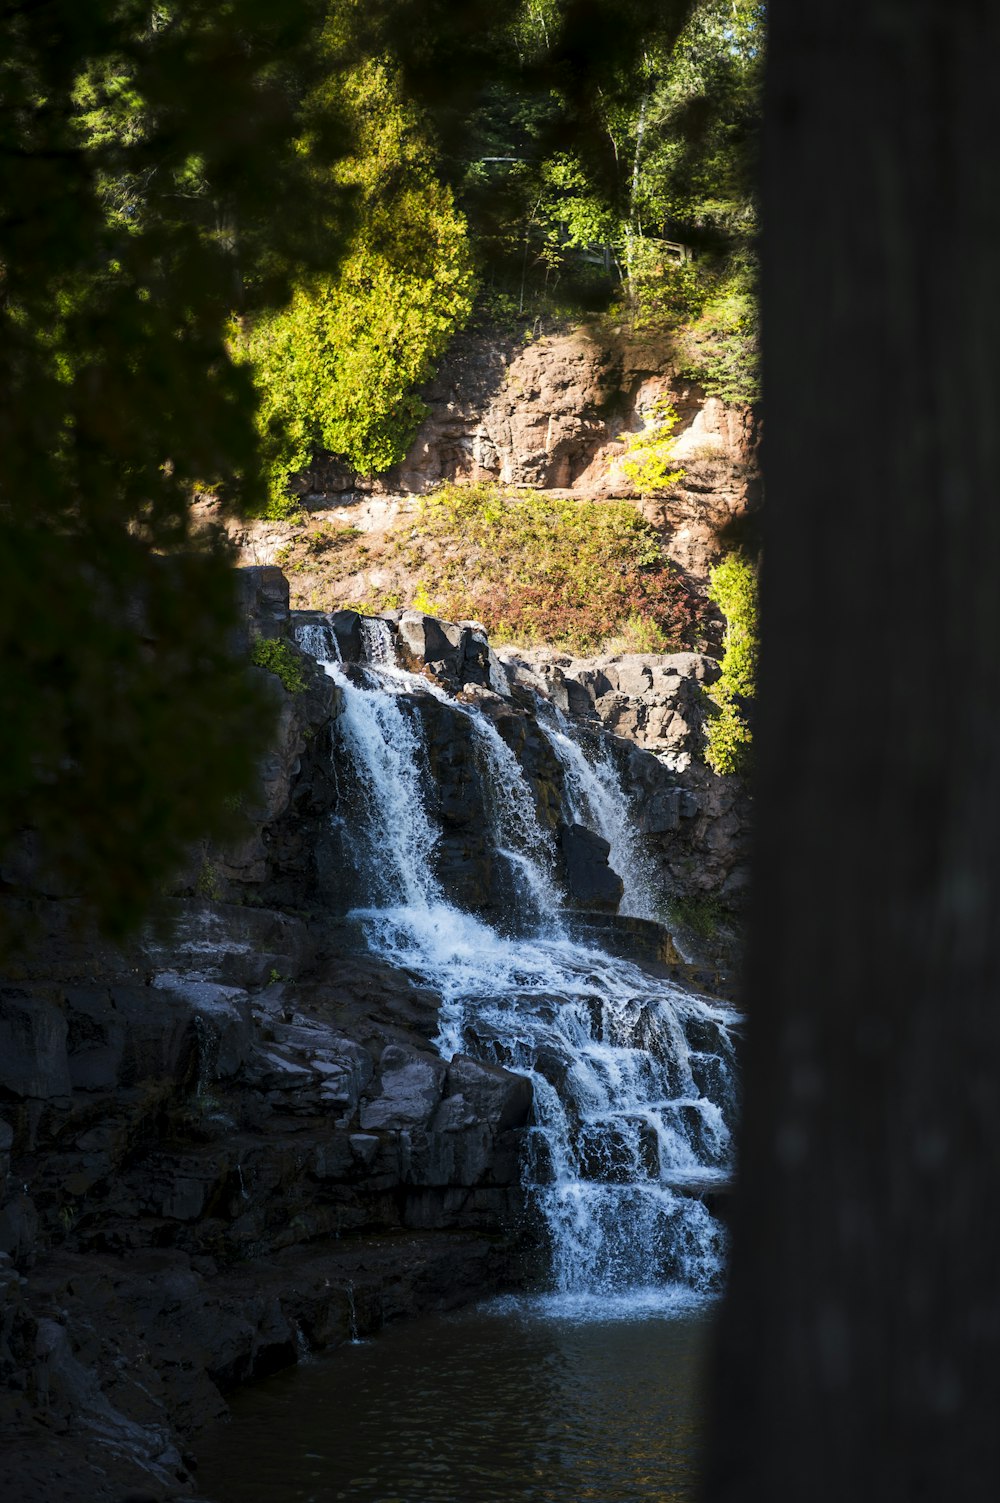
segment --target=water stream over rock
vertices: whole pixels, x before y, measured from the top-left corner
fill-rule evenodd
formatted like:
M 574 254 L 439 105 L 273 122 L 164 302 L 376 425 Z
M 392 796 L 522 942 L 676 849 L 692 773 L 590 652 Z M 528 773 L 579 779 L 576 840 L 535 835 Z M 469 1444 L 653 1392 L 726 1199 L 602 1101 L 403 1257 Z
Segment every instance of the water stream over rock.
M 554 705 L 551 711 L 557 728 L 545 731 L 565 774 L 564 786 L 572 820 L 591 828 L 609 843 L 609 864 L 622 878 L 624 891 L 619 913 L 655 921 L 657 915 L 652 864 L 639 847 L 632 812 L 622 788 L 621 780 L 605 749 L 600 746 L 589 759 L 579 742 L 574 739 L 565 717 Z
M 445 1059 L 464 1054 L 526 1076 L 533 1085 L 534 1105 L 522 1177 L 548 1242 L 552 1291 L 576 1303 L 655 1299 L 683 1304 L 718 1287 L 725 1238 L 703 1195 L 726 1182 L 735 1102 L 733 1012 L 573 936 L 573 916 L 560 898 L 553 837 L 540 821 L 532 788 L 516 755 L 479 705 L 451 697 L 438 685 L 392 664 L 389 630 L 382 621 L 363 634 L 367 664 L 354 667 L 320 656 L 340 692 L 334 755 L 348 764 L 356 786 L 349 836 L 364 888 L 352 912 L 373 952 L 435 990 L 442 999 L 437 1049 Z M 433 868 L 440 834 L 426 800 L 428 757 L 416 705 L 427 694 L 445 703 L 470 723 L 493 851 L 509 869 L 508 910 L 495 925 L 451 902 Z M 643 917 L 653 912 L 649 877 L 629 829 L 629 811 L 603 748 L 589 757 L 565 721 L 544 732 L 561 766 L 567 817 L 607 840 L 625 885 L 624 912 Z M 312 651 L 322 638 L 301 634 L 300 645 Z M 447 1109 L 461 1117 L 464 1100 L 455 1094 Z
M 642 1466 L 613 1396 L 634 1372 L 650 1402 L 657 1391 L 640 1328 L 697 1324 L 720 1277 L 724 1239 L 720 1224 L 734 1106 L 733 1010 L 698 991 L 729 993 L 721 966 L 684 958 L 657 919 L 685 863 L 700 882 L 719 875 L 701 856 L 726 835 L 730 805 L 615 729 L 623 704 L 676 720 L 681 685 L 692 702 L 708 661 L 634 659 L 579 666 L 501 660 L 477 622 L 444 622 L 412 610 L 376 620 L 351 612 L 288 612 L 288 580 L 267 566 L 241 578 L 247 639 L 287 643 L 300 672 L 271 675 L 278 720 L 237 839 L 193 849 L 157 924 L 116 946 L 81 922 L 76 898 L 53 896 L 27 865 L 4 899 L 26 937 L 11 953 L 0 995 L 0 1269 L 5 1346 L 16 1356 L 21 1386 L 0 1393 L 0 1493 L 32 1503 L 118 1503 L 123 1496 L 193 1496 L 187 1454 L 200 1429 L 225 1413 L 231 1390 L 338 1347 L 346 1361 L 386 1326 L 518 1288 L 481 1326 L 484 1376 L 507 1364 L 495 1401 L 527 1397 L 510 1419 L 513 1448 L 498 1466 L 493 1432 L 469 1433 L 457 1484 L 444 1454 L 421 1480 L 403 1460 L 359 1484 L 346 1440 L 355 1423 L 319 1397 L 318 1424 L 334 1436 L 332 1471 L 320 1486 L 311 1474 L 267 1496 L 434 1499 L 533 1496 L 551 1503 L 669 1497 L 658 1480 L 671 1463 L 655 1399 Z M 534 1336 L 565 1379 L 536 1393 L 511 1376 Z M 577 1359 L 591 1363 L 616 1435 L 627 1437 L 614 1458 L 602 1437 L 600 1407 L 578 1402 Z M 248 1503 L 259 1467 L 247 1445 L 240 1478 L 197 1495 Z M 443 1359 L 419 1391 L 429 1416 L 455 1407 Z M 442 1324 L 443 1357 L 478 1327 L 473 1313 L 456 1343 Z M 533 1493 L 537 1467 L 560 1472 Z M 476 1374 L 463 1364 L 454 1382 L 471 1388 Z

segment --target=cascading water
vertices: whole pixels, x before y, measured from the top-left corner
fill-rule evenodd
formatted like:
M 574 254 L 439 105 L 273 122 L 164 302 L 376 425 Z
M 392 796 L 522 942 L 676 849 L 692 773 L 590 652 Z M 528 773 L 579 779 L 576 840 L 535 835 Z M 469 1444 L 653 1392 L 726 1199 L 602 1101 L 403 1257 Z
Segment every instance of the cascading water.
M 658 917 L 652 864 L 639 847 L 633 813 L 619 776 L 606 750 L 601 746 L 590 760 L 572 737 L 568 724 L 557 707 L 551 706 L 555 727 L 542 727 L 564 771 L 564 789 L 571 817 L 607 840 L 610 846 L 609 865 L 623 878 L 624 892 L 619 912 L 624 915 L 654 920 Z
M 361 617 L 360 622 L 361 635 L 366 659 L 372 664 L 389 665 L 393 664 L 395 658 L 392 634 L 387 622 L 378 618 Z
M 358 689 L 334 664 L 324 665 L 340 685 L 345 705 L 336 725 L 341 743 L 357 773 L 362 815 L 353 834 L 360 847 L 361 865 L 373 888 L 371 896 L 387 907 L 425 907 L 442 899 L 431 875 L 430 860 L 438 837 L 426 816 L 421 789 L 421 746 L 417 725 L 405 713 L 401 699 L 389 693 Z
M 529 909 L 528 918 L 542 929 L 551 932 L 562 932 L 559 916 L 559 896 L 554 883 L 555 848 L 551 835 L 543 831 L 539 823 L 532 793 L 517 759 L 492 722 L 479 713 L 470 713 L 470 718 L 485 768 L 494 847 L 512 867 L 516 886 Z
M 725 1180 L 735 1096 L 731 1028 L 737 1018 L 730 1010 L 570 938 L 558 911 L 551 842 L 540 828 L 530 788 L 516 758 L 488 718 L 419 677 L 374 663 L 358 673 L 328 659 L 322 664 L 342 690 L 335 736 L 361 791 L 356 817 L 371 901 L 354 912 L 372 949 L 436 989 L 441 998 L 439 1048 L 443 1056 L 467 1053 L 531 1077 L 534 1089 L 534 1125 L 529 1128 L 523 1181 L 549 1235 L 552 1285 L 560 1297 L 606 1304 L 611 1297 L 684 1301 L 713 1291 L 720 1278 L 724 1235 L 698 1193 Z M 429 691 L 471 720 L 497 845 L 524 875 L 515 898 L 528 906 L 531 932 L 527 938 L 510 938 L 448 902 L 432 868 L 438 836 L 421 793 L 428 775 L 417 714 L 410 694 Z M 563 729 L 549 733 L 566 774 L 567 793 L 576 813 L 614 833 L 613 850 L 628 850 L 623 814 L 614 809 L 614 769 L 591 764 Z M 642 869 L 634 881 L 633 905 L 642 903 Z
M 336 634 L 331 624 L 327 622 L 297 624 L 294 631 L 295 640 L 304 652 L 321 661 L 329 661 L 338 662 L 342 661 L 342 654 Z

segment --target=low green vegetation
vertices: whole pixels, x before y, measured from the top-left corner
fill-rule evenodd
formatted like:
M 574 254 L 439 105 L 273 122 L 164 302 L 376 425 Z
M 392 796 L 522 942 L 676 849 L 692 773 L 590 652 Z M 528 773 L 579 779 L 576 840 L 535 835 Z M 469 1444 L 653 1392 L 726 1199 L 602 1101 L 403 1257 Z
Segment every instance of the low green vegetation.
M 219 874 L 214 864 L 206 858 L 200 868 L 195 883 L 195 891 L 198 896 L 215 901 L 221 900 L 223 889 Z
M 619 435 L 626 443 L 626 451 L 622 463 L 623 472 L 639 494 L 644 497 L 665 489 L 683 477 L 684 469 L 674 466 L 675 441 L 672 435 L 678 416 L 667 398 L 660 398 L 654 406 L 651 425 L 638 432 Z
M 301 662 L 292 648 L 286 642 L 257 638 L 253 644 L 250 657 L 252 664 L 264 668 L 278 677 L 287 691 L 291 693 L 302 693 L 307 687 L 307 681 L 304 675 Z
M 666 914 L 668 923 L 687 930 L 697 938 L 707 942 L 714 940 L 729 916 L 719 897 L 713 893 L 699 896 L 674 897 L 667 903 Z
M 755 691 L 759 645 L 756 574 L 751 564 L 739 554 L 732 553 L 710 572 L 709 598 L 718 605 L 726 620 L 721 677 L 708 693 L 714 710 L 706 730 L 706 761 L 718 774 L 749 772 L 752 737 L 749 711 Z
M 493 484 L 450 485 L 426 499 L 412 527 L 393 542 L 397 560 L 422 581 L 413 604 L 449 619 L 480 619 L 496 642 L 548 643 L 577 653 L 609 649 L 667 652 L 695 645 L 703 638 L 703 607 L 664 552 L 658 532 L 627 502 L 577 500 L 528 491 L 507 491 Z M 377 610 L 391 608 L 379 595 L 367 604 Z

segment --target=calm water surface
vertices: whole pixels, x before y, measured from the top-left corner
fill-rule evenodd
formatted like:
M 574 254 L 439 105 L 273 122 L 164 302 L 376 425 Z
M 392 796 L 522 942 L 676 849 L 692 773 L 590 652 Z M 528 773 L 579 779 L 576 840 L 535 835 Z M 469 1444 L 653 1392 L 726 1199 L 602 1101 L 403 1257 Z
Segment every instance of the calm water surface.
M 220 1503 L 528 1503 L 686 1503 L 693 1497 L 700 1439 L 700 1389 L 708 1326 L 706 1309 L 673 1307 L 661 1294 L 616 1305 L 505 1299 L 451 1315 L 417 1319 L 276 1377 L 235 1397 L 233 1422 L 216 1428 L 200 1446 L 199 1488 Z

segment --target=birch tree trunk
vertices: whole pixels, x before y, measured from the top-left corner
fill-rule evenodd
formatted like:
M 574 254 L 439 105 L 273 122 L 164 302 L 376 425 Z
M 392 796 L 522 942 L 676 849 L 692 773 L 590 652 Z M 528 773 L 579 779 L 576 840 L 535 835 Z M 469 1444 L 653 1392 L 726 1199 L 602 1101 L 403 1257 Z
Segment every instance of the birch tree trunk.
M 983 0 L 775 0 L 770 9 L 763 256 L 768 509 L 764 573 L 755 916 L 746 998 L 750 1020 L 745 1113 L 730 1288 L 720 1319 L 704 1495 L 713 1503 L 968 1503 L 1000 1497 L 1000 448 L 1000 5 Z

